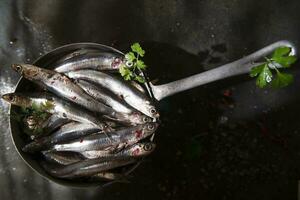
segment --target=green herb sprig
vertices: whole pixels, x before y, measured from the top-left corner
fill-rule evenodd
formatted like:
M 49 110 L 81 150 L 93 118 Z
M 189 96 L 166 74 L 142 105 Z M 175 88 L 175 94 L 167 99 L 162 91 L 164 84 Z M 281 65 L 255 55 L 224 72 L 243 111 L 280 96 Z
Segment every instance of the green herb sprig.
M 278 47 L 273 53 L 271 58 L 265 58 L 265 62 L 262 64 L 251 69 L 250 74 L 251 77 L 257 77 L 256 81 L 256 85 L 261 88 L 264 88 L 270 85 L 274 88 L 281 88 L 286 86 L 293 82 L 293 78 L 294 79 L 292 74 L 280 72 L 279 69 L 289 68 L 292 64 L 296 62 L 297 59 L 296 56 L 290 55 L 291 49 L 290 47 Z M 274 76 L 273 72 L 277 73 Z
M 21 112 L 19 113 L 13 113 L 12 118 L 19 122 L 25 122 L 23 121 L 27 119 L 27 117 L 31 116 L 38 121 L 38 124 L 40 124 L 46 120 L 48 119 L 51 114 L 49 113 L 50 111 L 54 106 L 54 105 L 51 101 L 47 101 L 44 103 L 42 103 L 38 104 L 34 103 L 30 106 L 32 107 L 21 107 Z M 37 127 L 34 129 L 28 129 L 30 128 L 26 126 L 24 127 L 24 131 L 26 134 L 33 135 L 31 134 L 35 135 L 39 134 L 43 132 L 43 129 L 39 127 Z
M 144 57 L 145 53 L 145 52 L 142 48 L 139 43 L 133 43 L 135 44 L 131 45 L 131 51 L 126 54 L 125 55 L 125 59 L 126 61 L 124 65 L 123 63 L 119 69 L 119 71 L 123 78 L 128 81 L 131 80 L 135 80 L 141 83 L 145 83 L 145 79 L 142 74 L 143 70 L 145 70 L 147 66 L 145 64 L 141 59 L 141 57 Z

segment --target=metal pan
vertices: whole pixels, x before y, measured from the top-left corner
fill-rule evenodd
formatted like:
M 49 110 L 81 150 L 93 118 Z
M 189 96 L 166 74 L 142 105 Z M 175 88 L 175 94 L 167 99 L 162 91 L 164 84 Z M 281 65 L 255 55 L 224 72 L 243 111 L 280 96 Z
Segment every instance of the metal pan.
M 28 137 L 26 135 L 21 129 L 17 121 L 16 121 L 11 117 L 9 121 L 9 124 L 11 132 L 11 136 L 15 146 L 19 154 L 28 166 L 39 174 L 46 179 L 65 186 L 78 188 L 91 187 L 103 187 L 109 185 L 114 182 L 88 182 L 69 180 L 61 179 L 50 176 L 41 166 L 37 160 L 35 156 L 23 152 L 22 149 L 28 141 Z M 70 53 L 83 49 L 88 49 L 100 51 L 111 52 L 118 53 L 123 55 L 123 53 L 111 47 L 103 45 L 92 43 L 77 43 L 63 46 L 56 49 L 42 56 L 36 60 L 33 64 L 42 67 L 51 69 L 51 64 Z M 22 92 L 31 91 L 35 89 L 35 87 L 33 83 L 21 77 L 16 86 L 15 92 Z M 122 173 L 126 174 L 134 169 L 139 163 L 137 164 L 122 168 Z M 18 107 L 11 105 L 8 113 L 18 113 Z
M 288 41 L 278 41 L 264 48 L 238 60 L 233 62 L 202 73 L 169 83 L 161 85 L 154 85 L 150 83 L 148 88 L 153 97 L 158 101 L 164 98 L 186 90 L 229 77 L 238 75 L 248 73 L 252 67 L 259 64 L 259 60 L 272 52 L 277 48 L 281 46 L 288 46 L 292 48 L 291 54 L 296 55 L 296 50 L 293 44 Z M 35 159 L 30 155 L 21 151 L 26 142 L 25 134 L 20 129 L 16 121 L 15 122 L 11 117 L 10 122 L 11 135 L 16 148 L 18 152 L 25 162 L 35 171 L 45 178 L 62 185 L 74 187 L 92 187 L 105 184 L 103 183 L 91 183 L 70 181 L 56 178 L 48 175 Z M 82 49 L 92 49 L 102 51 L 112 51 L 124 55 L 123 53 L 111 47 L 93 43 L 73 43 L 75 44 L 66 45 L 58 48 L 44 55 L 35 61 L 33 64 L 41 67 L 50 68 L 51 70 L 51 63 L 72 52 Z M 21 77 L 17 84 L 15 92 L 22 92 L 32 90 L 33 84 Z M 17 111 L 17 107 L 11 105 L 10 113 Z M 131 169 L 135 167 L 134 165 L 132 168 L 125 169 L 131 171 Z

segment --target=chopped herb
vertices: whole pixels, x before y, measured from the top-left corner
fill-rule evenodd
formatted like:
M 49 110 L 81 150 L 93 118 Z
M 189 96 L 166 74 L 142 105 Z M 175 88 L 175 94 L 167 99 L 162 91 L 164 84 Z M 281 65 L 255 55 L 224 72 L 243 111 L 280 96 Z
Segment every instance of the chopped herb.
M 256 85 L 261 88 L 263 88 L 269 85 L 270 85 L 275 88 L 281 88 L 287 86 L 291 83 L 293 82 L 293 75 L 287 73 L 283 73 L 279 71 L 279 68 L 286 68 L 290 67 L 293 63 L 295 63 L 297 59 L 296 56 L 290 55 L 291 49 L 290 47 L 278 47 L 273 53 L 271 58 L 265 58 L 265 62 L 262 64 L 251 69 L 250 74 L 251 77 L 257 77 L 256 81 Z M 274 70 L 275 71 L 275 75 L 273 75 Z

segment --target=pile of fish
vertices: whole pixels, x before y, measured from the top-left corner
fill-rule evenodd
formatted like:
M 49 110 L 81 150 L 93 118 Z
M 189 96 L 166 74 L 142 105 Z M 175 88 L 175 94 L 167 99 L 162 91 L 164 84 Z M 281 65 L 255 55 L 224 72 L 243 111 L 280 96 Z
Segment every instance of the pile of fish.
M 122 63 L 126 63 L 124 56 L 109 52 L 85 51 L 80 51 L 71 53 L 56 61 L 51 70 L 28 64 L 13 64 L 12 68 L 26 79 L 38 85 L 40 89 L 34 92 L 14 93 L 5 94 L 1 97 L 13 105 L 19 106 L 23 109 L 32 107 L 34 105 L 51 105 L 46 108 L 47 117 L 40 119 L 30 114 L 22 121 L 28 130 L 43 130 L 37 135 L 31 135 L 29 142 L 23 147 L 23 151 L 40 157 L 40 163 L 49 174 L 57 178 L 70 179 L 101 180 L 114 180 L 124 178 L 124 174 L 120 172 L 123 167 L 137 162 L 143 157 L 153 152 L 155 145 L 149 138 L 154 134 L 158 126 L 157 122 L 159 115 L 145 89 L 137 83 L 125 81 L 120 77 L 118 70 Z

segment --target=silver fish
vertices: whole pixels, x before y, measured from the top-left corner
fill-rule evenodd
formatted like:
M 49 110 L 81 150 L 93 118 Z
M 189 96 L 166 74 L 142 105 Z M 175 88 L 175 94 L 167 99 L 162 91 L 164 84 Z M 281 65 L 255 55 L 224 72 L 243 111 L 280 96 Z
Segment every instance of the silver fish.
M 31 65 L 25 64 L 13 64 L 12 68 L 25 78 L 43 86 L 50 91 L 61 97 L 62 97 L 72 102 L 82 106 L 92 111 L 101 113 L 114 119 L 126 122 L 130 122 L 131 118 L 122 113 L 117 113 L 111 108 L 96 100 L 86 93 L 85 91 L 66 76 L 56 72 Z
M 49 94 L 35 93 L 37 94 L 29 94 L 23 95 L 15 93 L 9 93 L 2 96 L 3 99 L 14 105 L 25 107 L 30 107 L 34 104 L 36 105 L 40 105 L 45 104 L 51 102 L 49 103 L 53 106 L 47 110 L 46 111 L 52 114 L 56 114 L 59 118 L 69 119 L 80 122 L 85 123 L 89 123 L 93 124 L 103 130 L 107 130 L 109 128 L 104 122 L 100 120 L 92 113 L 86 110 L 84 110 L 80 107 L 76 105 L 71 103 L 55 97 Z
M 99 50 L 95 49 L 80 49 L 76 50 L 61 57 L 59 57 L 59 59 L 53 63 L 52 61 L 51 67 L 52 66 L 57 66 L 62 63 L 69 59 L 74 58 L 78 56 L 86 55 L 88 53 L 92 53 L 99 52 Z
M 71 121 L 69 120 L 71 119 L 63 118 L 62 118 L 55 114 L 53 114 L 44 122 L 43 122 L 39 128 L 41 128 L 43 130 L 42 134 L 39 134 L 31 137 L 32 140 L 37 139 L 41 137 L 47 136 L 48 135 L 63 125 Z
M 93 82 L 107 89 L 108 89 L 123 99 L 130 105 L 139 111 L 150 117 L 155 118 L 159 117 L 159 114 L 149 98 L 138 90 L 127 83 L 126 82 L 102 72 L 90 70 L 81 70 L 77 71 L 67 72 L 66 75 L 71 78 L 76 79 L 82 79 L 88 81 Z
M 53 176 L 63 178 L 74 178 L 79 177 L 90 176 L 109 170 L 136 162 L 136 159 L 130 158 L 99 158 L 95 159 L 89 159 L 81 161 L 65 166 L 52 167 L 46 163 L 42 163 L 42 165 L 47 172 Z
M 79 80 L 80 79 L 76 80 L 76 82 L 80 87 L 84 89 L 85 92 L 97 100 L 109 106 L 119 113 L 124 113 L 124 117 L 125 115 L 129 120 L 131 125 L 142 124 L 153 121 L 151 120 L 153 119 L 149 117 L 136 110 L 130 106 L 124 101 L 106 89 L 97 87 L 97 86 L 84 80 Z
M 107 180 L 118 180 L 125 179 L 125 176 L 123 174 L 108 172 L 101 172 L 99 173 L 98 173 L 94 175 L 91 176 L 91 179 L 94 180 L 98 181 Z
M 128 113 L 129 114 L 133 112 L 137 112 L 135 109 L 130 106 L 125 102 L 120 99 L 116 95 L 112 93 L 110 95 L 110 91 L 109 91 L 98 86 L 98 87 L 94 84 L 84 80 L 79 80 L 79 78 L 76 82 L 85 92 L 99 101 L 111 107 L 118 112 Z
M 86 52 L 85 54 L 72 57 L 60 63 L 58 63 L 53 67 L 55 67 L 55 71 L 62 73 L 66 72 L 79 70 L 84 69 L 105 70 L 118 70 L 121 65 L 123 62 L 123 56 L 120 54 L 105 52 Z
M 42 153 L 46 161 L 55 163 L 63 165 L 68 165 L 84 160 L 84 156 L 83 158 L 80 154 L 72 152 L 55 152 L 43 151 Z
M 86 158 L 90 159 L 102 157 L 124 157 L 128 156 L 135 157 L 139 157 L 148 155 L 153 152 L 156 146 L 154 143 L 148 142 L 144 142 L 146 143 L 138 143 L 134 144 L 119 152 L 115 153 L 111 151 L 99 151 L 95 150 L 91 151 L 84 151 L 80 153 Z
M 65 142 L 79 138 L 83 136 L 86 136 L 93 133 L 102 131 L 97 127 L 96 127 L 91 124 L 86 124 L 75 122 L 71 122 L 62 126 L 55 132 L 49 136 L 40 138 L 36 140 L 29 143 L 29 144 L 25 145 L 22 150 L 25 152 L 34 152 L 47 149 L 53 145 L 60 143 Z
M 151 135 L 155 131 L 159 124 L 150 122 L 146 124 L 125 128 L 107 133 L 108 138 L 102 134 L 95 134 L 83 137 L 79 139 L 72 141 L 68 143 L 54 145 L 51 150 L 58 151 L 70 151 L 79 152 L 95 150 L 104 150 L 116 148 L 121 144 L 131 145 Z

